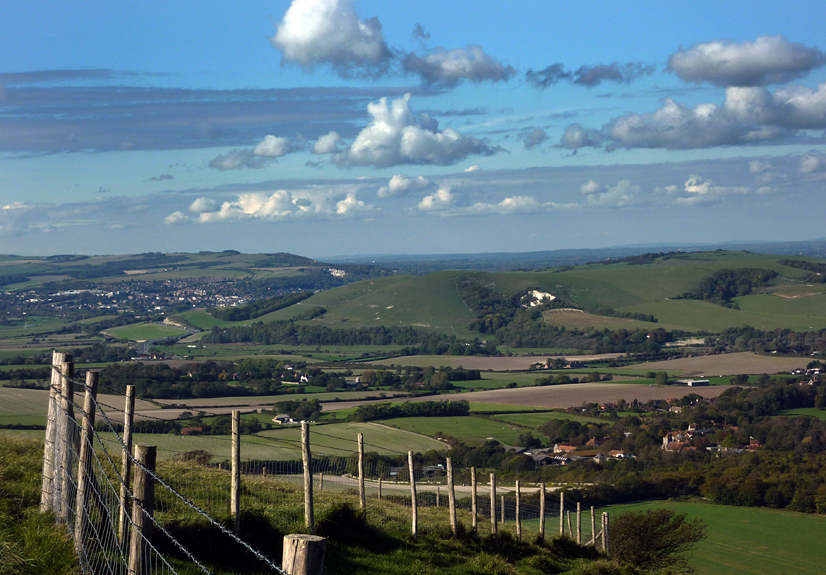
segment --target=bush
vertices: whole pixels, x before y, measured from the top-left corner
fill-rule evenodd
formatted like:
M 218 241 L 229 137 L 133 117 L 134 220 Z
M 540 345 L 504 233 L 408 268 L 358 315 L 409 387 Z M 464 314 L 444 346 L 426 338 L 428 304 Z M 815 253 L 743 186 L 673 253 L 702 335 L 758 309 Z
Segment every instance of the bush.
M 657 509 L 643 512 L 629 512 L 621 514 L 611 525 L 611 554 L 613 558 L 644 570 L 655 570 L 667 568 L 677 571 L 691 571 L 690 567 L 684 554 L 692 549 L 695 544 L 706 538 L 706 528 L 702 520 L 697 519 L 689 521 L 685 513 L 678 514 L 669 509 Z

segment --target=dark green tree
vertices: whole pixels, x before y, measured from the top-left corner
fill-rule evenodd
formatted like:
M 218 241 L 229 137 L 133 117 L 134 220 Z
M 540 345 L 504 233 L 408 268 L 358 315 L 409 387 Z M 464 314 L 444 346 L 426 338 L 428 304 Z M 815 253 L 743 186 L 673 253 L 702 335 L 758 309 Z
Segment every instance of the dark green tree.
M 706 527 L 701 519 L 689 520 L 685 513 L 676 513 L 670 509 L 657 509 L 641 512 L 625 512 L 610 524 L 611 556 L 620 561 L 629 564 L 641 570 L 657 570 L 667 568 L 680 572 L 688 572 L 692 570 L 686 557 L 687 553 L 693 549 L 694 545 L 706 538 Z

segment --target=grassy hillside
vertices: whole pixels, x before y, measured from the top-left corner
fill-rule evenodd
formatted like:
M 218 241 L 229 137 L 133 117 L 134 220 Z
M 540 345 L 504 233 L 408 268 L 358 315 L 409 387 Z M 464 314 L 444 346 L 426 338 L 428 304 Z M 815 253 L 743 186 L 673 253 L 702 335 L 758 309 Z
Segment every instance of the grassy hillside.
M 794 330 L 814 330 L 826 328 L 826 291 L 821 284 L 806 284 L 804 280 L 810 272 L 776 263 L 784 257 L 738 252 L 703 252 L 662 257 L 645 264 L 627 263 L 593 264 L 566 269 L 499 273 L 469 272 L 439 272 L 423 276 L 379 278 L 321 292 L 291 309 L 294 315 L 312 305 L 326 307 L 327 315 L 312 321 L 334 327 L 348 327 L 408 325 L 466 338 L 480 335 L 466 329 L 474 314 L 458 295 L 457 282 L 468 276 L 493 287 L 498 293 L 514 293 L 537 289 L 553 294 L 574 307 L 588 309 L 601 308 L 623 313 L 652 314 L 658 323 L 594 315 L 546 315 L 546 321 L 558 325 L 615 329 L 655 328 L 716 331 L 748 324 L 761 329 L 790 328 Z M 767 287 L 733 300 L 741 309 L 732 309 L 707 301 L 677 298 L 696 289 L 702 280 L 722 269 L 756 268 L 770 270 L 779 274 Z M 281 310 L 286 318 L 289 310 Z

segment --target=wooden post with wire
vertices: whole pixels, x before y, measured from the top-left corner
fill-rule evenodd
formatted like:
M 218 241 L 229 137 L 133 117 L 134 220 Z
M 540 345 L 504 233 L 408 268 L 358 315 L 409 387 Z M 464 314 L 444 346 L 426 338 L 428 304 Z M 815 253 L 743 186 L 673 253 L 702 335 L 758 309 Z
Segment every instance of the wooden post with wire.
M 477 481 L 476 470 L 475 466 L 470 468 L 471 478 L 471 503 L 472 525 L 472 532 L 474 535 L 478 535 L 478 512 L 477 489 Z
M 607 555 L 610 551 L 609 524 L 609 512 L 603 512 L 602 517 L 602 542 L 603 550 Z
M 521 496 L 520 481 L 516 479 L 516 493 L 515 491 L 516 499 L 515 503 L 516 523 L 516 529 L 517 541 L 521 541 L 522 535 L 521 512 Z
M 417 539 L 417 521 L 418 517 L 417 510 L 417 498 L 415 478 L 414 472 L 413 451 L 408 452 L 409 473 L 411 493 L 412 528 L 412 537 Z
M 122 546 L 126 546 L 128 534 L 129 500 L 128 495 L 128 486 L 131 480 L 131 469 L 132 471 L 131 459 L 133 436 L 133 426 L 135 402 L 135 385 L 127 385 L 124 414 L 123 442 L 124 446 L 122 456 L 121 476 L 123 480 L 120 486 L 119 537 L 118 538 Z
M 287 575 L 322 575 L 326 548 L 326 538 L 310 535 L 293 534 L 283 538 L 282 568 Z
M 310 534 L 315 534 L 313 498 L 312 463 L 310 444 L 309 422 L 302 421 L 302 450 L 304 481 L 304 497 L 305 519 L 305 525 Z
M 366 516 L 366 498 L 365 485 L 364 462 L 364 442 L 362 433 L 358 433 L 358 467 L 359 489 L 359 505 L 361 510 L 365 512 L 365 518 Z
M 590 506 L 591 518 L 591 535 L 592 535 L 590 543 L 596 547 L 596 539 L 595 516 L 595 511 L 594 506 Z
M 240 498 L 241 480 L 240 457 L 240 411 L 234 410 L 231 417 L 232 424 L 231 468 L 231 485 L 230 512 L 233 518 L 233 524 L 235 533 L 240 533 Z
M 153 529 L 154 499 L 155 488 L 154 479 L 147 471 L 154 473 L 157 455 L 157 450 L 156 446 L 140 443 L 135 446 L 135 458 L 138 464 L 135 470 L 133 492 L 132 523 L 133 527 L 130 536 L 128 575 L 151 575 L 151 566 L 149 559 L 151 551 L 150 543 Z
M 539 529 L 539 536 L 540 540 L 544 540 L 545 536 L 545 525 L 546 503 L 546 488 L 544 483 L 540 483 L 540 506 Z
M 581 545 L 582 541 L 582 531 L 581 526 L 582 528 L 581 513 L 581 502 L 577 502 L 576 511 L 576 540 L 578 545 Z
M 496 536 L 497 532 L 496 503 L 496 481 L 495 474 L 491 472 L 490 477 L 490 510 L 491 532 L 492 536 Z
M 501 522 L 503 526 L 505 525 L 506 521 L 505 500 L 505 496 L 501 495 L 500 503 L 501 503 L 500 507 L 501 511 Z
M 435 501 L 436 507 L 440 507 L 440 488 L 438 485 L 436 488 L 436 497 Z
M 377 496 L 378 500 L 381 500 L 382 498 L 382 479 L 380 476 L 378 479 L 378 492 Z
M 560 492 L 560 536 L 564 536 L 565 533 L 564 528 L 564 492 Z
M 98 383 L 98 373 L 89 371 L 86 374 L 86 386 L 84 404 L 84 414 L 82 426 L 79 459 L 76 500 L 75 505 L 75 520 L 74 537 L 75 545 L 79 555 L 83 556 L 85 547 L 84 534 L 86 530 L 88 521 L 88 497 L 91 487 L 94 483 L 91 453 L 94 439 L 95 401 Z
M 44 448 L 42 476 L 41 490 L 40 511 L 43 512 L 54 509 L 53 504 L 54 491 L 55 487 L 54 476 L 56 465 L 56 445 L 58 398 L 61 388 L 61 370 L 65 357 L 64 353 L 53 351 L 47 421 Z
M 57 521 L 61 523 L 69 523 L 72 508 L 74 501 L 70 501 L 71 495 L 73 462 L 75 451 L 74 447 L 76 436 L 76 431 L 74 425 L 74 385 L 73 381 L 74 373 L 74 366 L 71 354 L 66 354 L 61 367 L 61 392 L 58 397 L 56 451 L 57 455 L 57 468 L 54 478 L 56 483 L 54 505 Z
M 450 519 L 451 531 L 455 537 L 457 534 L 457 527 L 456 506 L 454 486 L 454 478 L 453 467 L 451 458 L 447 458 L 446 462 L 447 470 L 447 483 Z

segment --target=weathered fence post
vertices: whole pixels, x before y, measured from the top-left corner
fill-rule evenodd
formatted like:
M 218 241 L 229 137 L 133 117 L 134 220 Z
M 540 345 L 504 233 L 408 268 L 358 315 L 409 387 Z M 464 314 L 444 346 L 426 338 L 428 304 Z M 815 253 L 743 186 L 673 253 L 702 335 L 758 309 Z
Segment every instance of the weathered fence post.
M 322 470 L 320 473 L 319 490 L 323 491 L 324 485 L 324 474 Z
M 286 535 L 283 540 L 282 569 L 289 575 L 322 575 L 326 548 L 326 538 L 310 535 Z
M 133 436 L 133 425 L 135 401 L 135 385 L 127 385 L 124 415 L 123 444 L 121 475 L 123 481 L 120 486 L 119 540 L 122 546 L 126 546 L 128 534 L 129 500 L 128 497 L 128 486 L 131 480 L 131 459 Z
M 240 533 L 240 494 L 241 480 L 240 457 L 240 411 L 234 410 L 232 413 L 232 421 L 231 474 L 231 484 L 230 511 L 233 518 L 234 529 L 235 533 Z
M 471 502 L 472 524 L 472 531 L 475 536 L 478 530 L 477 486 L 476 468 L 472 466 L 470 470 L 471 476 Z
M 560 492 L 560 536 L 564 536 L 564 514 L 565 516 L 564 507 L 564 492 Z
M 577 532 L 576 539 L 578 545 L 581 545 L 582 537 L 582 533 L 581 526 L 582 528 L 581 513 L 581 502 L 577 502 L 576 513 Z
M 61 392 L 58 398 L 56 450 L 57 454 L 57 471 L 54 476 L 56 484 L 54 506 L 58 522 L 68 523 L 70 519 L 71 507 L 75 501 L 71 501 L 72 474 L 76 433 L 74 417 L 74 386 L 73 382 L 74 372 L 74 366 L 71 355 L 67 354 L 61 368 Z
M 545 534 L 545 525 L 546 503 L 546 493 L 545 484 L 541 482 L 540 487 L 540 507 L 539 530 L 539 534 L 540 540 L 544 540 Z
M 435 501 L 436 503 L 436 507 L 440 507 L 440 488 L 438 485 L 436 488 L 436 497 Z
M 314 534 L 314 518 L 313 495 L 312 472 L 312 461 L 310 447 L 310 440 L 309 423 L 306 421 L 302 421 L 302 450 L 304 478 L 304 491 L 305 525 L 310 534 Z
M 500 504 L 501 512 L 501 522 L 504 526 L 506 522 L 505 500 L 505 496 L 501 494 L 501 506 Z
M 574 531 L 573 530 L 572 524 L 571 511 L 567 511 L 567 515 L 568 531 L 571 537 L 573 538 Z
M 412 529 L 412 536 L 415 540 L 417 536 L 417 499 L 413 458 L 413 452 L 409 450 L 408 455 L 409 471 L 411 494 Z
M 79 556 L 84 557 L 84 533 L 88 519 L 87 504 L 89 490 L 94 481 L 92 474 L 92 464 L 91 455 L 94 429 L 95 413 L 95 405 L 94 398 L 96 398 L 98 381 L 98 373 L 89 371 L 86 375 L 86 386 L 84 404 L 84 415 L 82 427 L 78 471 L 77 489 L 75 507 L 75 524 L 74 535 L 75 545 Z
M 521 496 L 520 481 L 516 479 L 516 499 L 515 503 L 516 523 L 516 527 L 517 541 L 521 541 L 522 534 L 521 515 Z
M 497 533 L 496 502 L 496 481 L 495 474 L 491 472 L 490 477 L 490 512 L 491 530 L 491 534 L 495 536 Z
M 591 533 L 592 535 L 590 543 L 596 547 L 596 539 L 595 516 L 595 511 L 594 506 L 590 506 L 591 516 Z
M 150 575 L 152 566 L 149 560 L 151 549 L 149 545 L 152 533 L 153 525 L 151 518 L 154 512 L 154 479 L 147 471 L 154 472 L 155 468 L 157 452 L 156 446 L 140 443 L 135 446 L 135 458 L 137 462 L 133 487 L 132 530 L 130 536 L 129 561 L 128 568 L 129 575 Z
M 48 410 L 44 448 L 41 491 L 40 510 L 42 512 L 54 509 L 53 505 L 54 491 L 54 476 L 56 465 L 56 456 L 55 449 L 57 426 L 58 396 L 62 387 L 60 375 L 65 354 L 53 350 Z
M 358 432 L 358 465 L 359 487 L 359 505 L 361 510 L 366 510 L 366 497 L 365 488 L 364 465 L 364 447 L 363 434 Z
M 602 534 L 602 538 L 603 550 L 606 554 L 610 553 L 609 523 L 609 512 L 603 512 L 602 517 L 603 527 Z
M 456 506 L 454 486 L 454 478 L 453 467 L 451 458 L 447 458 L 446 462 L 447 468 L 447 484 L 449 505 L 449 509 L 451 530 L 454 536 L 457 534 L 457 527 Z
M 382 479 L 380 476 L 378 479 L 378 492 L 377 496 L 378 500 L 381 500 L 382 498 Z

